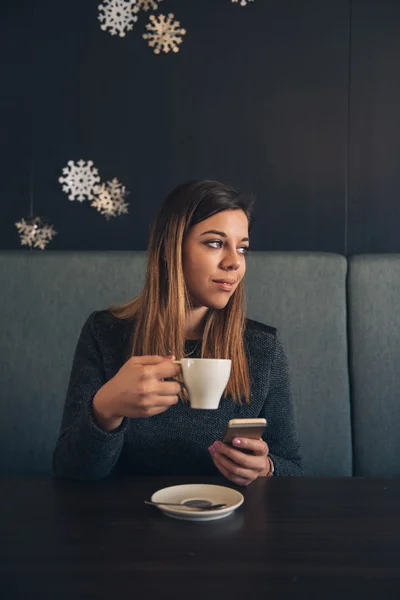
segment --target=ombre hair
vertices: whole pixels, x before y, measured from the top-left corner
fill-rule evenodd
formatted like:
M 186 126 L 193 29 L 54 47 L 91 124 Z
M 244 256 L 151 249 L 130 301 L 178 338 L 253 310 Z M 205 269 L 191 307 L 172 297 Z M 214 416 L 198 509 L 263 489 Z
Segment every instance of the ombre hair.
M 231 187 L 218 182 L 206 180 L 196 180 L 184 183 L 174 189 L 165 200 L 151 228 L 148 250 L 146 273 L 144 287 L 140 295 L 128 302 L 109 309 L 114 316 L 120 319 L 130 319 L 134 321 L 131 344 L 131 356 L 174 354 L 177 359 L 185 357 L 185 328 L 186 318 L 192 306 L 184 277 L 182 261 L 183 244 L 190 227 L 224 210 L 242 210 L 246 215 L 251 229 L 253 200 L 243 195 Z M 223 309 L 209 308 L 205 318 L 201 354 L 201 358 L 223 358 L 232 360 L 232 370 L 225 392 L 240 404 L 250 402 L 250 383 L 248 365 L 244 347 L 245 303 L 244 284 L 242 280 Z

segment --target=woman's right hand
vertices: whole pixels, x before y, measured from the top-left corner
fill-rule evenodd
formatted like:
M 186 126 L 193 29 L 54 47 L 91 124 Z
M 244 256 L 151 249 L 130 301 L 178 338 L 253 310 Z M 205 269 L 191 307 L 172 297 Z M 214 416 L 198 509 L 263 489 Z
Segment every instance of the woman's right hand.
M 116 375 L 105 384 L 96 394 L 93 400 L 92 409 L 93 417 L 100 427 L 108 431 L 117 428 L 121 423 L 124 417 L 134 418 L 154 416 L 165 411 L 178 402 L 182 384 L 176 381 L 164 381 L 165 379 L 176 377 L 180 372 L 180 366 L 172 362 L 174 356 L 163 357 L 159 356 L 137 356 L 129 359 L 121 368 Z

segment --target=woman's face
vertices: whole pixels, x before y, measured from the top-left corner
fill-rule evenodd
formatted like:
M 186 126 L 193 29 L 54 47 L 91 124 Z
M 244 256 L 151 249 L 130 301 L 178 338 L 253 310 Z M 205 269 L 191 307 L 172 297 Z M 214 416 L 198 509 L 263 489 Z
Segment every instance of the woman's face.
M 245 255 L 249 246 L 248 221 L 247 217 L 243 211 L 239 209 L 222 211 L 190 228 L 183 245 L 183 270 L 186 284 L 194 306 L 221 309 L 225 307 L 244 275 L 246 270 Z

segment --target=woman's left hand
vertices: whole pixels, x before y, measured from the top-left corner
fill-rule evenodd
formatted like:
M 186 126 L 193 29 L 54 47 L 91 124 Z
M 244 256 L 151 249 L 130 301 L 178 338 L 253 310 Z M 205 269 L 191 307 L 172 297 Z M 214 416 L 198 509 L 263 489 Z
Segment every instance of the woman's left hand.
M 218 441 L 214 442 L 208 449 L 216 466 L 225 477 L 237 485 L 247 486 L 260 476 L 266 476 L 270 473 L 271 464 L 268 458 L 269 449 L 267 444 L 261 438 L 257 440 L 248 438 L 234 438 L 232 443 L 236 448 Z M 249 454 L 242 452 L 239 448 L 251 451 L 254 454 Z

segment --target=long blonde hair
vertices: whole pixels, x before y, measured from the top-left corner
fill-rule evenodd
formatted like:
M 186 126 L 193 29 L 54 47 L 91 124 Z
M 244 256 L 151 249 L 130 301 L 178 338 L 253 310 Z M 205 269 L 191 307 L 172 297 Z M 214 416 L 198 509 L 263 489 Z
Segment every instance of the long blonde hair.
M 182 250 L 185 237 L 191 227 L 223 210 L 243 210 L 248 218 L 250 230 L 252 199 L 243 196 L 231 187 L 215 181 L 200 180 L 186 182 L 174 189 L 165 200 L 151 228 L 144 288 L 139 296 L 121 305 L 112 306 L 108 309 L 117 318 L 134 320 L 131 345 L 131 356 L 146 355 L 158 355 L 165 356 L 171 353 L 178 359 L 185 356 L 185 329 L 186 317 L 192 306 L 185 282 L 182 264 Z M 201 358 L 228 358 L 232 360 L 231 375 L 224 394 L 230 395 L 236 403 L 250 402 L 250 380 L 244 345 L 245 311 L 244 283 L 242 279 L 225 308 L 218 310 L 209 308 L 206 316 L 202 340 Z

